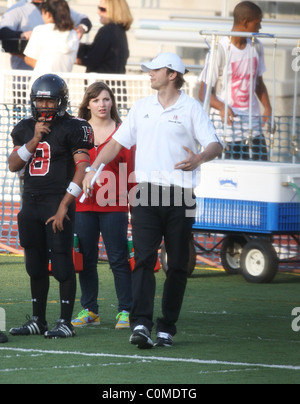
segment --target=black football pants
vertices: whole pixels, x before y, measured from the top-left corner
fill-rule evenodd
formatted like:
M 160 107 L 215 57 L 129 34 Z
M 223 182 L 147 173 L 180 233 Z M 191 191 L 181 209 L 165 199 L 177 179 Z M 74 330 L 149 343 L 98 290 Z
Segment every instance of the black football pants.
M 53 276 L 60 282 L 61 312 L 61 318 L 71 321 L 76 290 L 76 279 L 73 261 L 73 227 L 75 212 L 75 203 L 70 207 L 68 213 L 70 220 L 65 220 L 63 231 L 54 233 L 52 229 L 52 223 L 45 225 L 46 220 L 55 214 L 64 195 L 38 195 L 24 194 L 22 208 L 18 216 L 20 242 L 25 251 L 25 259 L 26 269 L 31 279 L 31 285 L 34 314 L 32 315 L 37 315 L 40 319 L 44 319 L 49 285 L 49 259 L 51 259 L 51 267 Z
M 137 188 L 137 195 L 148 187 L 148 198 L 144 198 L 138 206 L 134 206 L 132 212 L 132 230 L 135 255 L 135 268 L 132 275 L 133 306 L 130 315 L 130 322 L 132 329 L 137 325 L 144 325 L 151 331 L 153 324 L 153 318 L 155 291 L 156 287 L 154 269 L 157 259 L 157 253 L 163 237 L 168 258 L 168 266 L 162 299 L 162 317 L 157 319 L 156 332 L 165 332 L 176 335 L 176 325 L 181 309 L 187 282 L 187 266 L 189 259 L 189 246 L 194 218 L 195 200 L 191 190 L 186 190 L 187 200 L 184 196 L 184 191 L 174 187 L 161 187 L 150 184 L 140 184 Z M 162 203 L 164 190 L 167 195 Z

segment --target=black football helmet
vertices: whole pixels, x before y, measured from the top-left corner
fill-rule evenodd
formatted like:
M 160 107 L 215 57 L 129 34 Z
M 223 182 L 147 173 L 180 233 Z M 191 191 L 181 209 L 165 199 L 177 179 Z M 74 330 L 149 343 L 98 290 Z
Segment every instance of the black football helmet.
M 54 74 L 46 74 L 36 79 L 32 86 L 30 95 L 31 109 L 32 115 L 35 120 L 45 119 L 46 121 L 50 121 L 65 115 L 68 104 L 68 100 L 69 94 L 67 86 L 64 80 L 60 77 Z M 53 99 L 57 101 L 57 105 L 54 109 L 36 108 L 36 99 Z

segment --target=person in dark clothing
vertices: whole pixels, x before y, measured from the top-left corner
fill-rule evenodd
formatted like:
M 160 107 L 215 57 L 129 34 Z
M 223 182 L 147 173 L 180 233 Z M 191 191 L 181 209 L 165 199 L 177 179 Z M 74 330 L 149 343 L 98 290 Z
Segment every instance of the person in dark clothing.
M 86 72 L 121 74 L 125 74 L 126 65 L 129 55 L 128 43 L 126 33 L 130 29 L 133 19 L 126 0 L 100 0 L 98 8 L 98 13 L 100 17 L 100 22 L 103 26 L 99 30 L 91 44 L 81 44 L 78 54 L 77 64 L 86 66 Z
M 30 280 L 32 298 L 33 316 L 23 326 L 9 329 L 12 336 L 41 334 L 48 338 L 63 338 L 72 337 L 76 334 L 71 323 L 76 291 L 76 279 L 73 261 L 73 242 L 75 211 L 75 199 L 81 192 L 81 185 L 85 170 L 89 163 L 89 149 L 93 148 L 93 129 L 87 121 L 76 119 L 67 113 L 68 99 L 68 89 L 65 81 L 55 74 L 47 74 L 40 77 L 33 83 L 30 96 L 32 117 L 20 121 L 14 128 L 11 134 L 14 148 L 8 159 L 9 169 L 12 173 L 24 169 L 24 190 L 22 200 L 22 208 L 18 215 L 20 242 L 25 251 L 25 264 Z M 49 260 L 51 260 L 51 268 L 53 276 L 59 283 L 61 310 L 60 317 L 53 329 L 48 331 L 46 316 L 47 297 L 50 284 L 49 279 Z
M 15 31 L 7 27 L 2 27 L 4 28 L 0 28 L 0 40 L 7 39 L 18 39 L 21 37 L 22 31 Z

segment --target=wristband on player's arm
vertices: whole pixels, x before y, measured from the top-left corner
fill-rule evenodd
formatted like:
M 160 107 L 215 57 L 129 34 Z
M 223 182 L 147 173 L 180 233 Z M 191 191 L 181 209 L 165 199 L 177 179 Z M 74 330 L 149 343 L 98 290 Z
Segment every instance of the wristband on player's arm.
M 66 191 L 70 194 L 76 198 L 81 194 L 82 190 L 76 183 L 72 182 L 71 181 Z
M 21 159 L 25 162 L 28 162 L 31 157 L 32 157 L 33 153 L 30 153 L 27 149 L 25 144 L 17 150 L 17 153 Z

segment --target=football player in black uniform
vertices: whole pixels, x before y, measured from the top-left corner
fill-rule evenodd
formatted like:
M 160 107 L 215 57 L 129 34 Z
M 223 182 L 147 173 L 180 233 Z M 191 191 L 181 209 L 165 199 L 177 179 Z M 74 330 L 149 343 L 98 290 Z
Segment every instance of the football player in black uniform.
M 76 279 L 73 261 L 73 227 L 75 212 L 75 199 L 81 192 L 81 186 L 86 167 L 90 166 L 88 150 L 93 147 L 93 131 L 88 122 L 74 118 L 66 112 L 68 101 L 68 89 L 66 83 L 56 74 L 48 74 L 40 77 L 33 83 L 30 96 L 31 102 L 32 118 L 20 120 L 11 133 L 14 149 L 8 159 L 10 172 L 18 172 L 24 169 L 24 187 L 22 208 L 18 216 L 20 242 L 25 251 L 25 259 L 26 269 L 30 277 L 33 311 L 33 316 L 21 328 L 12 328 L 9 334 L 18 335 L 44 334 L 45 338 L 64 338 L 76 335 L 71 322 L 76 290 Z M 49 260 L 51 260 L 52 274 L 60 285 L 61 312 L 60 317 L 53 329 L 48 331 L 46 319 L 46 308 L 49 285 Z

